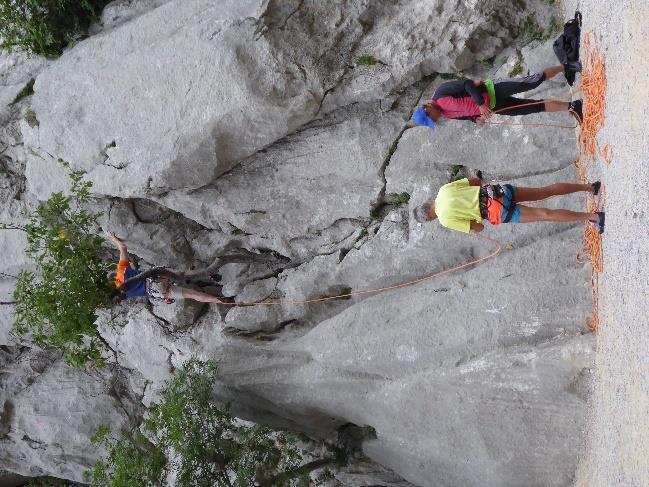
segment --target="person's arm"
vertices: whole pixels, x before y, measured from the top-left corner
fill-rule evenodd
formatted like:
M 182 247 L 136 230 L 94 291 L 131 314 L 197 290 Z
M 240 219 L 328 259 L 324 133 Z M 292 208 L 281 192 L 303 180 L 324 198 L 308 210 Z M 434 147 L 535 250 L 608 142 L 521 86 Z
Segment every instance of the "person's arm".
M 467 94 L 469 94 L 473 100 L 476 104 L 476 105 L 480 106 L 484 105 L 484 100 L 483 95 L 480 89 L 478 88 L 473 80 L 465 80 L 463 86 L 463 87 Z
M 445 97 L 461 98 L 466 96 L 467 93 L 464 87 L 464 82 L 461 80 L 456 80 L 452 81 L 448 81 L 443 83 L 437 87 L 432 97 L 432 100 L 435 101 Z
M 128 263 L 128 253 L 127 248 L 123 241 L 117 237 L 115 233 L 111 231 L 112 232 L 108 232 L 108 235 L 118 248 L 120 252 L 120 256 L 119 258 L 120 262 L 127 261 Z
M 478 178 L 471 178 L 468 180 L 470 186 L 481 186 L 482 184 L 481 180 Z
M 478 125 L 483 125 L 486 120 L 494 113 L 489 106 L 485 102 L 482 92 L 471 79 L 464 82 L 464 88 L 466 92 L 470 95 L 472 99 L 478 106 L 480 110 L 482 118 L 475 119 Z
M 484 229 L 484 225 L 482 223 L 474 222 L 476 221 L 471 221 L 470 224 L 470 228 L 471 232 L 478 233 L 482 231 Z

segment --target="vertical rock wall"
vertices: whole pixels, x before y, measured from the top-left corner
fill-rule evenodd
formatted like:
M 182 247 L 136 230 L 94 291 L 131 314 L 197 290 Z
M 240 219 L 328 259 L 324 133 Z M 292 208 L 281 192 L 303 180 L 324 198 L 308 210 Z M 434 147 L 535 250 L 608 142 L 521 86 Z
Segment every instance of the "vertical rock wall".
M 18 221 L 36 202 L 65 187 L 65 174 L 55 162 L 61 157 L 92 180 L 102 227 L 118 231 L 139 263 L 195 268 L 213 263 L 218 270 L 220 292 L 238 302 L 272 299 L 302 299 L 387 285 L 446 269 L 490 252 L 488 243 L 411 220 L 412 208 L 431 197 L 459 166 L 519 185 L 541 185 L 573 178 L 574 134 L 564 129 L 478 128 L 468 123 L 448 122 L 435 131 L 406 127 L 411 111 L 441 80 L 430 75 L 467 69 L 502 52 L 530 11 L 497 1 L 311 2 L 307 0 L 220 2 L 170 0 L 114 3 L 106 10 L 96 34 L 10 86 L 16 92 L 35 77 L 34 94 L 13 105 L 4 104 L 2 178 L 3 218 Z M 100 452 L 87 450 L 88 438 L 99 425 L 109 423 L 116 429 L 134 426 L 172 372 L 192 355 L 219 360 L 220 379 L 214 398 L 231 401 L 238 416 L 327 438 L 347 422 L 374 427 L 377 438 L 363 444 L 367 456 L 385 467 L 356 464 L 336 474 L 343 485 L 566 485 L 573 476 L 583 423 L 594 340 L 582 332 L 589 309 L 588 271 L 573 262 L 581 241 L 578 225 L 538 225 L 489 228 L 505 249 L 494 261 L 415 287 L 379 295 L 305 306 L 214 308 L 185 303 L 163 305 L 132 301 L 100 313 L 98 328 L 108 347 L 109 370 L 89 373 L 66 368 L 56 354 L 16 342 L 6 331 L 11 322 L 10 305 L 1 310 L 5 362 L 0 466 L 27 476 L 47 474 L 78 480 Z M 26 265 L 21 231 L 2 231 L 8 261 L 3 272 L 13 275 Z M 550 44 L 521 50 L 523 70 L 539 69 L 553 62 Z M 519 54 L 505 51 L 495 60 L 507 62 L 499 71 L 478 66 L 475 77 L 507 75 Z M 543 85 L 542 96 L 567 96 L 565 85 L 559 80 Z M 568 123 L 567 114 L 542 114 L 524 120 Z M 570 197 L 546 204 L 579 208 L 580 198 Z M 13 278 L 4 276 L 1 290 L 9 300 Z M 15 98 L 5 86 L 1 100 Z

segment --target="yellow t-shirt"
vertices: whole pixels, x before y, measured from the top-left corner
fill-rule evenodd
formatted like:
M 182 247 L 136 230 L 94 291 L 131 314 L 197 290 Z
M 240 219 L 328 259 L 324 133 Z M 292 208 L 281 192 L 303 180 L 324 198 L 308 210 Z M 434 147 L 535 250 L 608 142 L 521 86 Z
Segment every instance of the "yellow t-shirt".
M 482 222 L 482 218 L 480 214 L 479 203 L 479 198 L 480 186 L 470 186 L 468 178 L 465 178 L 454 182 L 446 184 L 440 188 L 435 201 L 435 212 L 441 224 L 448 228 L 466 233 L 470 233 L 470 221 Z

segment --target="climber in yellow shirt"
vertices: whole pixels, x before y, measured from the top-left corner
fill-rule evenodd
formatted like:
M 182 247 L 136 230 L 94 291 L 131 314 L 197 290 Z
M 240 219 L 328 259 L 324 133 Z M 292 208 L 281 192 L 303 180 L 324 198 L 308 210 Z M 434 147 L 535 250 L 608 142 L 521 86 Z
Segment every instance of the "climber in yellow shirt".
M 522 202 L 543 200 L 552 196 L 564 195 L 579 192 L 590 192 L 597 196 L 601 186 L 600 181 L 590 184 L 558 183 L 538 188 L 515 187 L 509 184 L 501 185 L 483 185 L 480 179 L 476 178 L 469 179 L 465 178 L 454 182 L 446 184 L 440 188 L 434 203 L 425 203 L 414 209 L 414 218 L 421 223 L 438 219 L 443 226 L 465 233 L 482 231 L 484 227 L 481 220 L 487 219 L 493 225 L 504 223 L 524 223 L 544 221 L 562 222 L 579 221 L 590 221 L 601 234 L 604 230 L 605 212 L 584 213 L 563 209 L 554 209 L 531 207 L 518 204 Z

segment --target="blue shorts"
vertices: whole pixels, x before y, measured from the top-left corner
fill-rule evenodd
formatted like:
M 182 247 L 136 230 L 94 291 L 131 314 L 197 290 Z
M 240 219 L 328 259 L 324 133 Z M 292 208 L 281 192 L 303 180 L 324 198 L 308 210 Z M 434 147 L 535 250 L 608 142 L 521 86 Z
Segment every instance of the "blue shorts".
M 512 201 L 515 195 L 516 187 L 507 183 L 506 185 L 501 185 L 504 191 L 503 200 L 503 209 L 501 215 L 501 222 L 504 222 L 507 214 L 507 208 L 509 208 L 510 203 L 515 205 Z M 520 208 L 516 205 L 514 211 L 510 220 L 508 223 L 520 223 Z

